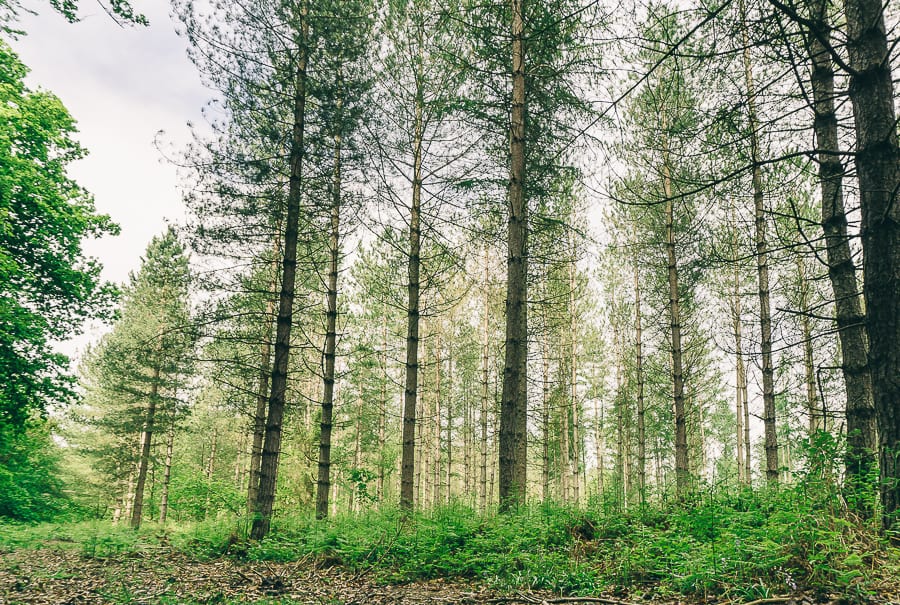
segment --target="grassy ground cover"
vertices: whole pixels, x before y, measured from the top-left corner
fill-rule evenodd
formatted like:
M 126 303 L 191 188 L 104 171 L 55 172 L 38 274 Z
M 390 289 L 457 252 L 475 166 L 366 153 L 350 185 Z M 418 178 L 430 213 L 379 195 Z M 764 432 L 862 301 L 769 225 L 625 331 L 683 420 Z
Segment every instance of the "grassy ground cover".
M 317 522 L 310 516 L 281 516 L 267 539 L 257 544 L 245 540 L 247 519 L 226 518 L 197 524 L 162 527 L 149 524 L 139 532 L 100 521 L 29 526 L 0 525 L 0 549 L 8 551 L 48 547 L 78 551 L 84 556 L 113 558 L 131 553 L 169 549 L 197 560 L 314 561 L 321 567 L 339 567 L 387 583 L 402 583 L 442 578 L 461 579 L 500 590 L 542 589 L 565 595 L 619 594 L 631 598 L 696 598 L 745 602 L 777 595 L 802 593 L 824 599 L 838 595 L 851 602 L 900 598 L 900 551 L 869 522 L 847 513 L 836 495 L 825 498 L 798 487 L 777 491 L 706 495 L 690 502 L 662 507 L 634 507 L 622 511 L 610 506 L 592 506 L 582 509 L 548 504 L 526 508 L 512 515 L 481 515 L 461 503 L 404 518 L 395 510 L 374 511 Z

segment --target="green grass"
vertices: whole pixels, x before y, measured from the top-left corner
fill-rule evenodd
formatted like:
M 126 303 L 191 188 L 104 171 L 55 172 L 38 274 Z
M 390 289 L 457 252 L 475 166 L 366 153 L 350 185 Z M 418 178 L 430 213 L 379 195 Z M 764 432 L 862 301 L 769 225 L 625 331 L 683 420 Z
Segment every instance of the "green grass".
M 340 565 L 354 571 L 364 571 L 382 582 L 404 582 L 442 577 L 475 580 L 503 590 L 539 588 L 577 596 L 621 589 L 633 595 L 716 597 L 750 600 L 802 589 L 862 596 L 900 576 L 900 550 L 890 547 L 871 524 L 840 511 L 838 497 L 795 487 L 773 491 L 705 494 L 688 503 L 661 508 L 635 507 L 624 512 L 597 506 L 580 509 L 549 504 L 527 507 L 512 515 L 479 515 L 464 505 L 451 505 L 404 519 L 396 510 L 373 511 L 358 515 L 342 515 L 323 523 L 302 515 L 276 519 L 269 537 L 258 543 L 246 541 L 247 520 L 231 519 L 163 528 L 149 523 L 138 532 L 101 522 L 74 524 L 0 527 L 0 550 L 46 547 L 78 549 L 87 556 L 106 557 L 167 546 L 204 560 L 227 557 L 250 560 L 292 561 L 307 557 L 323 565 Z

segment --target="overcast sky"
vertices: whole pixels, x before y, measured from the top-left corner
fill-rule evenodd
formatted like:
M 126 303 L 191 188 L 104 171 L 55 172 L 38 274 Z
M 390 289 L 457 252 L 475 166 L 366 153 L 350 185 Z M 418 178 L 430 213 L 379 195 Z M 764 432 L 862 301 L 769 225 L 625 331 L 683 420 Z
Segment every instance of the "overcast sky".
M 150 239 L 165 228 L 166 221 L 180 221 L 185 216 L 175 167 L 164 159 L 155 142 L 159 130 L 164 149 L 182 148 L 189 138 L 187 121 L 201 122 L 200 110 L 213 94 L 203 87 L 168 14 L 169 2 L 161 0 L 139 1 L 132 4 L 150 18 L 150 27 L 118 27 L 93 0 L 81 0 L 83 21 L 71 25 L 49 8 L 49 2 L 31 0 L 24 4 L 40 14 L 21 16 L 20 25 L 28 34 L 10 43 L 31 71 L 27 83 L 32 88 L 41 88 L 56 94 L 78 122 L 78 138 L 90 156 L 70 166 L 70 175 L 94 195 L 98 211 L 109 214 L 122 228 L 120 236 L 85 243 L 88 253 L 99 258 L 104 266 L 104 278 L 118 283 L 127 279 L 128 273 L 139 266 L 140 257 Z M 60 347 L 70 355 L 102 330 L 91 325 L 86 336 Z

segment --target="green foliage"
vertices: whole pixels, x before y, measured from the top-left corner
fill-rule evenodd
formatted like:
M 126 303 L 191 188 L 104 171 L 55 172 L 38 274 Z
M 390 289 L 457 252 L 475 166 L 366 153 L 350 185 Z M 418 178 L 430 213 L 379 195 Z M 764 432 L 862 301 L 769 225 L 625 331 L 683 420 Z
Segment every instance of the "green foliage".
M 708 597 L 748 600 L 799 590 L 835 590 L 850 595 L 863 595 L 900 573 L 900 551 L 880 539 L 874 527 L 844 516 L 838 507 L 821 509 L 822 498 L 838 503 L 837 493 L 825 491 L 812 500 L 807 487 L 774 491 L 727 493 L 710 492 L 689 503 L 664 509 L 645 507 L 622 513 L 613 509 L 579 509 L 549 504 L 527 507 L 512 515 L 483 516 L 458 503 L 407 518 L 393 509 L 341 516 L 322 523 L 309 515 L 276 519 L 271 534 L 261 542 L 247 542 L 248 519 L 219 519 L 167 528 L 152 525 L 138 532 L 105 522 L 25 527 L 0 525 L 0 550 L 45 547 L 76 549 L 93 558 L 120 555 L 166 544 L 204 561 L 224 556 L 253 560 L 290 561 L 313 557 L 322 565 L 341 565 L 356 571 L 368 571 L 384 582 L 404 582 L 444 577 L 482 582 L 502 590 L 547 589 L 563 594 L 584 595 L 614 590 L 634 595 Z
M 160 541 L 157 528 L 150 527 L 136 531 L 125 525 L 115 525 L 105 521 L 81 521 L 83 522 L 47 523 L 30 526 L 24 526 L 16 524 L 0 524 L 0 551 L 8 551 L 45 548 L 55 548 L 61 550 L 76 550 L 88 557 L 106 557 L 136 552 L 149 547 L 158 546 Z
M 75 122 L 57 98 L 49 93 L 30 90 L 22 83 L 28 71 L 5 42 L 0 41 L 0 326 L 0 424 L 22 428 L 35 411 L 43 413 L 48 404 L 69 401 L 72 396 L 67 357 L 52 351 L 51 340 L 64 340 L 76 334 L 84 318 L 102 316 L 110 306 L 112 289 L 100 281 L 100 264 L 82 254 L 82 240 L 118 230 L 107 216 L 95 214 L 92 197 L 67 176 L 67 166 L 86 154 L 73 137 L 76 133 Z
M 23 433 L 0 424 L 0 519 L 32 523 L 50 520 L 69 509 L 69 503 L 64 493 L 58 466 L 60 454 L 50 435 L 50 424 L 44 421 L 31 422 Z
M 804 487 L 769 492 L 707 493 L 695 501 L 669 509 L 639 508 L 623 513 L 610 510 L 582 510 L 549 504 L 524 509 L 511 516 L 480 516 L 464 505 L 451 505 L 404 520 L 397 511 L 390 510 L 336 518 L 324 524 L 308 516 L 279 520 L 270 537 L 259 543 L 246 543 L 236 537 L 242 532 L 232 524 L 203 525 L 187 545 L 191 550 L 206 557 L 231 554 L 258 560 L 289 561 L 312 555 L 325 564 L 372 571 L 385 582 L 403 582 L 443 577 L 474 579 L 504 590 L 539 588 L 566 594 L 590 594 L 602 590 L 623 589 L 635 594 L 650 590 L 659 595 L 712 596 L 750 599 L 802 589 L 830 588 L 860 593 L 896 572 L 897 552 L 878 540 L 875 528 L 843 516 L 839 508 L 821 508 Z M 838 503 L 836 492 L 818 494 Z

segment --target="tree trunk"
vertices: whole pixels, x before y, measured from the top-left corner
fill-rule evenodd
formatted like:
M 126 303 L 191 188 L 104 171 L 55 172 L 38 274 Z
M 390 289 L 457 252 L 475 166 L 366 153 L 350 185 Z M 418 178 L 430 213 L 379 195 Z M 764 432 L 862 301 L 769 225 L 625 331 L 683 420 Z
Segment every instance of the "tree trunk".
M 282 426 L 286 394 L 296 272 L 297 246 L 302 193 L 302 164 L 304 143 L 307 55 L 306 43 L 308 34 L 307 8 L 304 2 L 300 10 L 300 41 L 298 62 L 296 67 L 292 132 L 289 163 L 290 171 L 287 214 L 285 222 L 284 250 L 282 256 L 282 274 L 271 381 L 271 386 L 260 470 L 258 494 L 253 510 L 255 514 L 250 534 L 252 540 L 262 540 L 269 531 L 274 502 L 278 465 L 281 448 Z
M 425 483 L 425 475 L 427 467 L 428 450 L 425 446 L 426 436 L 426 428 L 425 423 L 428 404 L 427 399 L 423 396 L 421 400 L 421 406 L 416 412 L 417 422 L 415 428 L 416 433 L 415 438 L 417 444 L 419 455 L 415 457 L 415 500 L 419 508 L 424 508 L 426 496 Z
M 448 395 L 446 404 L 447 416 L 447 422 L 445 443 L 447 455 L 446 483 L 445 500 L 449 504 L 451 497 L 451 487 L 453 458 L 452 454 L 454 445 L 452 439 L 453 411 L 452 407 L 453 387 L 452 379 L 453 375 L 452 337 L 448 344 L 448 370 L 447 377 L 448 381 L 447 390 Z M 451 316 L 451 326 L 453 322 L 453 318 Z
M 167 521 L 169 494 L 173 453 L 175 430 L 175 421 L 173 412 L 172 419 L 167 436 L 166 447 L 166 453 L 164 467 L 164 474 L 160 505 L 159 521 L 162 525 Z
M 639 266 L 637 257 L 635 257 L 634 272 L 635 318 L 636 379 L 637 385 L 637 423 L 638 455 L 638 479 L 639 501 L 643 506 L 646 498 L 646 447 L 643 360 L 642 324 L 641 293 L 639 279 Z
M 273 241 L 272 278 L 269 284 L 269 292 L 273 295 L 267 299 L 264 320 L 263 341 L 260 348 L 260 360 L 256 406 L 253 422 L 253 428 L 247 497 L 247 506 L 248 514 L 252 515 L 258 496 L 260 471 L 263 443 L 266 427 L 266 415 L 269 390 L 269 380 L 271 369 L 273 319 L 275 314 L 275 302 L 274 294 L 277 287 L 277 259 L 280 243 L 280 236 L 276 235 Z
M 577 325 L 575 309 L 576 301 L 576 270 L 574 254 L 574 232 L 570 230 L 570 246 L 572 250 L 573 257 L 569 266 L 570 316 L 570 392 L 572 416 L 572 458 L 571 462 L 572 482 L 572 500 L 577 504 L 580 500 L 580 458 L 581 446 L 579 435 L 580 414 L 577 387 Z
M 441 390 L 442 368 L 442 362 L 441 323 L 438 319 L 437 341 L 435 347 L 435 388 L 434 393 L 435 397 L 434 434 L 433 432 L 434 457 L 432 471 L 432 486 L 433 490 L 432 501 L 434 507 L 438 506 L 441 500 L 442 475 L 441 471 L 442 457 L 442 394 Z
M 483 316 L 482 321 L 482 379 L 481 412 L 480 416 L 481 430 L 480 508 L 483 513 L 487 510 L 488 497 L 487 480 L 488 452 L 488 420 L 489 398 L 489 252 L 486 246 L 484 252 Z
M 510 131 L 510 177 L 508 189 L 508 260 L 506 314 L 506 340 L 499 443 L 499 490 L 500 510 L 504 512 L 512 510 L 525 503 L 527 471 L 527 245 L 528 222 L 525 189 L 525 165 L 526 101 L 523 9 L 524 0 L 511 0 L 512 16 L 511 32 L 512 50 L 512 85 Z
M 615 488 L 617 505 L 624 508 L 626 504 L 627 489 L 625 484 L 627 476 L 626 467 L 626 454 L 624 420 L 624 411 L 625 401 L 622 340 L 618 324 L 613 324 L 613 334 L 615 365 L 615 390 L 614 403 L 615 409 L 616 431 L 615 477 L 616 481 Z M 613 294 L 613 305 L 615 305 L 615 294 Z
M 134 496 L 131 514 L 130 526 L 135 529 L 139 528 L 142 520 L 144 488 L 150 459 L 151 444 L 156 410 L 161 370 L 158 363 L 154 368 L 153 375 L 143 430 L 141 434 L 139 462 L 136 482 L 134 490 Z
M 857 152 L 855 156 L 862 218 L 861 231 L 864 256 L 863 276 L 869 344 L 869 364 L 875 410 L 877 414 L 883 521 L 886 529 L 896 523 L 900 504 L 900 205 L 896 202 L 900 183 L 900 150 L 898 144 L 890 54 L 884 18 L 884 4 L 878 0 L 845 0 L 844 4 L 848 30 L 847 47 L 851 71 L 849 90 L 856 125 Z
M 362 460 L 362 445 L 361 441 L 362 433 L 362 420 L 363 406 L 362 393 L 357 393 L 356 412 L 356 429 L 354 433 L 354 444 L 352 470 L 357 471 L 360 469 Z M 348 510 L 351 511 L 357 511 L 360 503 L 358 496 L 360 495 L 358 489 L 359 486 L 355 483 L 351 482 L 350 496 Z M 361 478 L 363 475 L 357 475 Z
M 808 433 L 811 438 L 818 431 L 827 430 L 825 416 L 819 406 L 815 370 L 815 365 L 810 318 L 810 289 L 804 259 L 798 256 L 796 262 L 799 286 L 799 307 L 802 339 L 803 343 L 804 375 L 806 390 L 806 399 L 808 418 Z
M 416 77 L 417 84 L 414 110 L 412 200 L 410 209 L 407 301 L 407 331 L 402 441 L 401 483 L 400 506 L 403 511 L 411 511 L 414 504 L 415 443 L 419 365 L 418 360 L 419 334 L 421 219 L 422 170 L 423 154 L 423 126 L 424 94 L 421 77 Z M 419 29 L 417 75 L 422 73 L 422 33 Z
M 731 308 L 735 349 L 735 394 L 736 426 L 736 456 L 739 482 L 743 484 L 750 484 L 750 471 L 749 460 L 745 461 L 745 442 L 744 409 L 746 404 L 744 400 L 745 390 L 745 371 L 742 350 L 742 320 L 740 282 L 740 269 L 735 259 L 734 288 L 731 304 Z M 738 254 L 736 236 L 733 240 L 732 253 L 736 260 Z M 737 224 L 733 218 L 733 224 Z
M 600 406 L 600 401 L 599 397 L 594 397 L 594 419 L 595 425 L 594 429 L 595 435 L 595 453 L 597 468 L 597 491 L 598 497 L 602 500 L 604 489 L 604 462 L 603 433 L 603 411 Z
M 746 24 L 746 6 L 742 0 L 740 6 L 743 24 L 742 31 L 744 45 L 743 56 L 744 77 L 747 90 L 747 106 L 754 206 L 756 255 L 760 309 L 762 373 L 764 410 L 763 414 L 766 460 L 766 480 L 771 484 L 777 483 L 779 478 L 778 452 L 772 346 L 768 260 L 767 223 L 761 169 L 761 162 L 759 146 L 759 126 L 756 109 L 756 94 L 750 55 L 750 47 Z
M 876 463 L 877 436 L 871 377 L 868 364 L 868 342 L 865 330 L 865 316 L 861 306 L 855 266 L 849 242 L 847 218 L 844 205 L 843 182 L 844 167 L 841 161 L 835 98 L 833 61 L 826 44 L 830 44 L 832 30 L 828 18 L 828 3 L 824 0 L 808 0 L 809 15 L 812 29 L 807 37 L 812 69 L 811 80 L 815 115 L 813 124 L 818 152 L 822 226 L 825 240 L 829 276 L 835 301 L 835 311 L 842 357 L 842 372 L 846 390 L 847 450 L 845 459 L 848 482 L 857 486 L 867 480 Z
M 690 487 L 690 474 L 688 460 L 688 451 L 681 336 L 682 322 L 680 307 L 679 282 L 679 273 L 676 254 L 676 241 L 674 219 L 674 201 L 672 189 L 668 155 L 668 142 L 664 141 L 663 177 L 664 193 L 666 197 L 665 209 L 666 217 L 666 246 L 667 265 L 672 366 L 674 412 L 675 418 L 675 452 L 676 496 L 680 499 L 685 497 Z
M 542 343 L 542 368 L 543 372 L 542 381 L 542 394 L 541 423 L 542 445 L 542 500 L 547 503 L 550 499 L 550 386 L 550 377 L 549 348 L 546 336 Z
M 326 288 L 326 329 L 324 351 L 323 395 L 321 413 L 316 504 L 316 519 L 326 519 L 329 513 L 331 453 L 335 375 L 338 269 L 340 250 L 341 177 L 342 166 L 341 161 L 342 146 L 341 123 L 341 100 L 337 98 L 336 103 L 338 114 L 335 134 L 333 138 L 334 144 L 333 169 L 331 188 L 331 199 L 329 249 L 330 257 Z
M 383 502 L 385 494 L 385 477 L 386 473 L 385 456 L 388 397 L 387 386 L 389 378 L 388 363 L 388 316 L 387 309 L 384 309 L 382 328 L 382 353 L 381 357 L 382 373 L 382 385 L 378 424 L 378 473 L 376 485 L 376 498 L 379 504 Z
M 217 427 L 214 427 L 213 431 L 209 457 L 205 474 L 207 484 L 206 489 L 206 498 L 204 510 L 204 519 L 208 516 L 211 503 L 211 494 L 212 488 L 211 484 L 215 465 L 215 460 L 217 452 L 218 438 L 218 432 Z
M 570 465 L 570 440 L 569 408 L 564 402 L 558 409 L 560 420 L 559 465 L 560 495 L 560 501 L 565 502 L 569 501 L 570 491 L 569 475 Z

